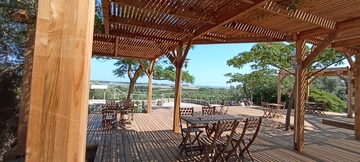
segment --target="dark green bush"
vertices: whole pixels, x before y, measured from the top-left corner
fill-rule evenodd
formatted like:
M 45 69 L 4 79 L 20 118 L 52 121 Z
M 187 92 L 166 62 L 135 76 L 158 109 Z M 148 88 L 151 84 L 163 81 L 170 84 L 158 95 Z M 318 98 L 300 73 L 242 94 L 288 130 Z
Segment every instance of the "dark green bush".
M 341 113 L 346 111 L 347 110 L 347 106 L 345 102 L 336 96 L 332 94 L 322 90 L 320 90 L 316 88 L 311 88 L 310 91 L 309 101 L 312 102 L 326 102 L 328 106 L 324 109 L 327 111 L 336 112 Z

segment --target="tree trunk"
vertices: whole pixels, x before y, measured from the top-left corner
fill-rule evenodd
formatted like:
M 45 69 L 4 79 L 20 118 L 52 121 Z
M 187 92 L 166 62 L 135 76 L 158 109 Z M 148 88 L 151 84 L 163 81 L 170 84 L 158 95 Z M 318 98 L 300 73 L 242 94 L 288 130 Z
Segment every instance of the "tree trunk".
M 130 79 L 129 90 L 128 91 L 127 100 L 132 100 L 133 99 L 133 95 L 135 90 L 136 79 Z
M 290 121 L 291 111 L 293 107 L 294 99 L 294 93 L 296 86 L 296 84 L 294 83 L 292 91 L 290 98 L 289 103 L 287 110 L 285 124 L 285 130 L 288 131 L 290 127 Z

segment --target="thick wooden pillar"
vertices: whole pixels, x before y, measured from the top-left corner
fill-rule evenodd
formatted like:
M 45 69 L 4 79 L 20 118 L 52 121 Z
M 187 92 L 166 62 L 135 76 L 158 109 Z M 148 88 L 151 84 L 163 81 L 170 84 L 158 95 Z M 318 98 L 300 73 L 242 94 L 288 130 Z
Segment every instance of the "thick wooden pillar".
M 300 66 L 298 66 L 296 70 L 296 89 L 295 108 L 295 112 L 294 125 L 295 123 L 294 132 L 294 148 L 299 151 L 302 152 L 304 151 L 304 127 L 305 105 L 305 100 L 306 80 L 305 82 L 306 76 L 306 67 Z M 304 40 L 299 40 L 297 41 L 296 42 L 296 56 L 298 64 L 298 65 L 302 65 L 302 63 L 305 59 L 305 47 L 306 45 Z
M 355 123 L 355 129 L 354 127 L 355 133 L 355 139 L 360 140 L 360 72 L 358 71 L 360 68 L 360 55 L 358 54 L 356 55 L 355 56 L 354 74 L 355 80 Z
M 179 123 L 180 121 L 180 116 L 179 111 L 181 99 L 182 81 L 182 63 L 181 63 L 183 51 L 183 45 L 181 42 L 178 48 L 177 47 L 176 58 L 176 63 L 175 61 L 176 70 L 175 89 L 174 108 L 174 115 L 173 120 L 174 118 L 173 125 L 173 131 L 176 133 L 180 133 Z
M 92 44 L 94 21 L 95 0 L 75 0 L 69 1 L 47 0 L 39 0 L 36 28 L 35 45 L 30 100 L 30 107 L 26 149 L 26 161 L 46 162 L 53 161 L 84 161 L 85 157 L 85 149 L 86 143 L 88 107 L 90 66 L 92 53 Z
M 152 99 L 152 85 L 153 71 L 154 67 L 155 59 L 151 59 L 153 60 L 150 60 L 150 63 L 148 71 L 148 96 L 147 113 L 149 114 L 151 113 Z
M 351 70 L 348 70 L 348 76 L 346 82 L 347 82 L 348 94 L 348 111 L 347 116 L 348 118 L 352 118 L 353 116 L 353 109 L 352 111 L 353 103 L 353 86 L 352 79 L 353 75 Z
M 35 25 L 33 24 L 28 24 L 27 27 L 27 34 L 26 49 L 24 55 L 23 73 L 22 82 L 22 86 L 21 97 L 20 106 L 19 117 L 18 132 L 17 141 L 16 156 L 25 156 L 26 142 L 26 138 L 28 123 L 30 99 L 30 95 L 31 89 L 30 90 L 31 82 L 31 78 L 33 66 L 34 45 L 35 37 Z

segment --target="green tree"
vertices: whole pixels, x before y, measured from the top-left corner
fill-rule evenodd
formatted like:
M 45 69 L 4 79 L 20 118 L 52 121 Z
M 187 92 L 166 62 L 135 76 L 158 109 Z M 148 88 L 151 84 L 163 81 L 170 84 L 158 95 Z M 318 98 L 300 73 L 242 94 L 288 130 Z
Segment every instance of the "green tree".
M 150 65 L 150 61 L 135 60 L 131 59 L 118 58 L 116 63 L 114 64 L 117 68 L 113 71 L 114 75 L 118 77 L 128 77 L 130 81 L 129 84 L 127 99 L 132 99 L 135 89 L 136 82 L 138 78 L 145 76 L 147 74 L 147 70 L 146 70 L 149 66 Z M 153 74 L 154 79 L 157 80 L 164 80 L 175 81 L 176 72 L 175 66 L 171 65 L 169 61 L 165 60 L 166 58 L 162 57 L 159 61 L 156 62 L 155 68 L 154 66 L 155 71 Z M 182 81 L 186 83 L 194 83 L 195 77 L 191 75 L 186 71 L 185 70 L 182 72 L 183 78 L 182 76 Z
M 236 82 L 242 83 L 246 97 L 249 97 L 252 102 L 253 100 L 253 96 L 255 88 L 259 85 L 265 85 L 268 81 L 268 80 L 267 76 L 274 72 L 274 70 L 266 69 L 268 68 L 263 68 L 263 69 L 246 74 L 244 74 L 234 73 L 236 74 L 228 73 L 224 75 L 231 78 L 227 83 L 231 83 Z
M 250 51 L 246 51 L 239 54 L 226 62 L 228 66 L 232 66 L 236 68 L 242 68 L 245 64 L 250 64 L 250 66 L 253 70 L 258 71 L 264 69 L 270 69 L 283 70 L 293 74 L 292 70 L 294 70 L 291 65 L 291 56 L 294 56 L 296 52 L 295 45 L 294 43 L 289 44 L 281 43 L 275 43 L 272 42 L 268 43 L 258 43 L 253 46 Z M 338 65 L 342 65 L 345 58 L 343 54 L 339 51 L 332 49 L 325 49 L 315 60 L 310 67 L 307 68 L 308 72 L 314 69 L 325 69 L 332 65 L 336 66 Z M 293 93 L 288 105 L 288 110 L 286 116 L 286 130 L 290 124 L 290 119 L 291 109 L 293 105 Z M 239 75 L 233 74 L 228 76 L 232 78 L 228 81 L 230 82 Z M 306 79 L 311 78 L 313 74 L 306 78 Z M 306 51 L 310 51 L 309 50 L 308 46 Z M 294 84 L 293 90 L 295 86 Z

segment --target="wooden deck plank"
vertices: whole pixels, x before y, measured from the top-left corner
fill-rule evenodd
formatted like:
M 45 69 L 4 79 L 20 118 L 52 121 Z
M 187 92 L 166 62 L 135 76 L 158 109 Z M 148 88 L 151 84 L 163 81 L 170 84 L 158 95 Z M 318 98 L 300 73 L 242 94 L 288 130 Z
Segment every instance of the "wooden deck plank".
M 165 108 L 158 108 L 153 110 L 151 114 L 134 114 L 134 121 L 131 126 L 123 128 L 117 128 L 113 130 L 107 131 L 101 129 L 101 116 L 98 114 L 89 114 L 87 144 L 99 144 L 96 156 L 95 161 L 186 161 L 193 161 L 198 158 L 198 153 L 190 157 L 185 157 L 185 154 L 180 155 L 178 145 L 181 140 L 181 135 L 172 132 L 173 109 Z M 360 159 L 360 142 L 353 139 L 353 132 L 345 129 L 328 126 L 322 124 L 320 119 L 309 116 L 308 121 L 313 124 L 314 130 L 305 131 L 305 151 L 300 153 L 292 149 L 292 132 L 285 132 L 281 130 L 269 127 L 273 122 L 279 122 L 272 119 L 265 119 L 259 134 L 251 149 L 255 161 L 357 161 L 354 159 Z M 235 115 L 241 115 L 245 117 L 257 116 L 261 116 L 263 112 L 259 109 L 235 108 L 230 107 L 228 113 Z M 246 153 L 244 161 L 250 161 Z M 321 118 L 332 117 L 328 115 Z M 194 110 L 201 110 L 201 108 L 197 108 Z M 260 115 L 255 114 L 260 113 Z

